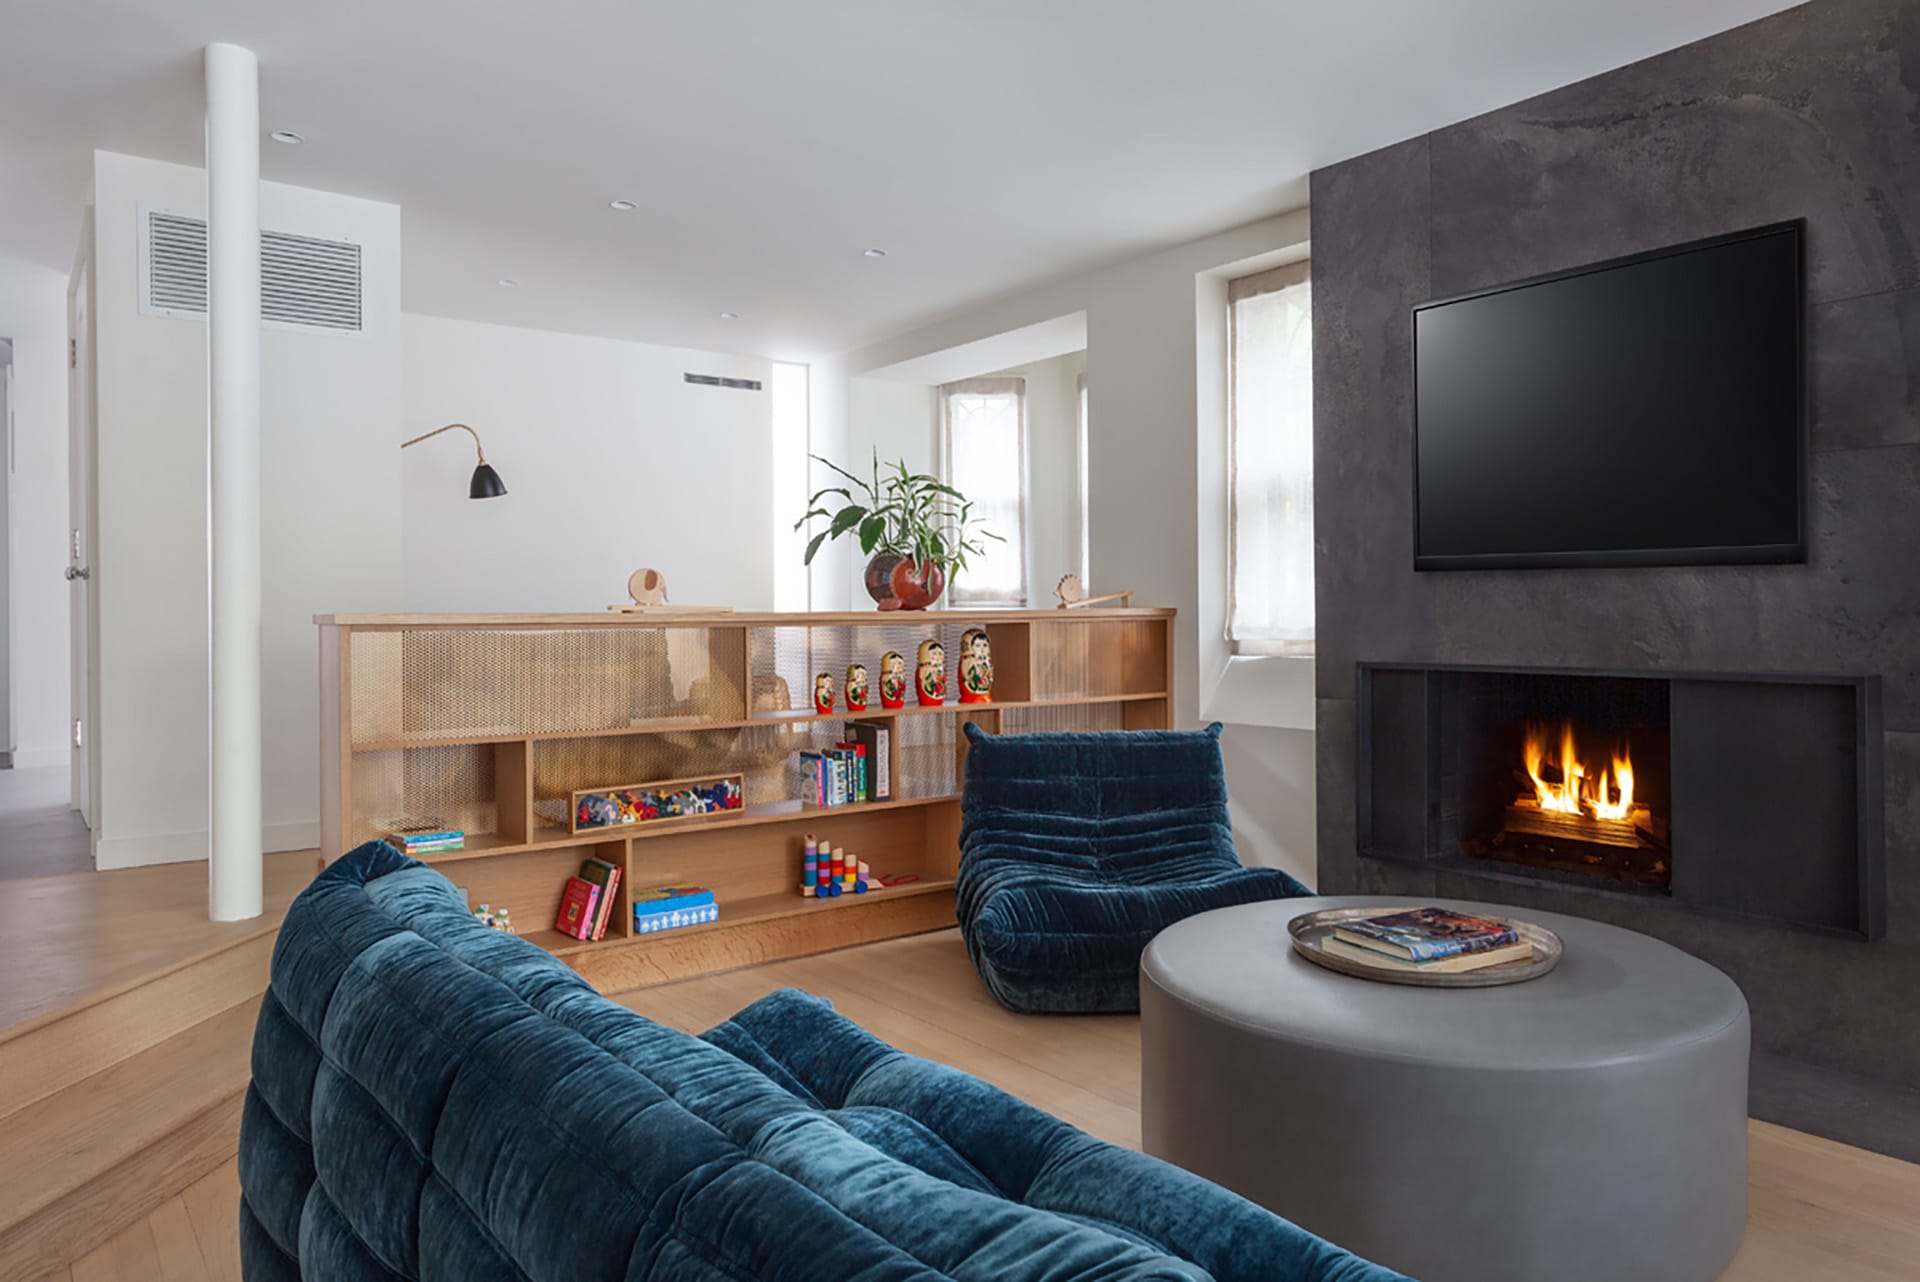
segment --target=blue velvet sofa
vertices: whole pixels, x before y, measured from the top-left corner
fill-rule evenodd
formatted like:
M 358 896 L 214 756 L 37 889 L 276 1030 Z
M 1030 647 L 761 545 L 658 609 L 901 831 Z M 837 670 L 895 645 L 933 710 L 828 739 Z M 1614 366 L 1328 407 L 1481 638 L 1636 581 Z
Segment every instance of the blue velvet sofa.
M 492 1282 L 843 1282 L 1219 1279 L 1223 1282 L 1388 1282 L 1398 1278 L 1188 1173 L 1098 1141 L 960 1072 L 894 1051 L 807 994 L 782 990 L 747 1008 L 700 1039 L 655 1024 L 605 1000 L 539 947 L 478 925 L 445 878 L 382 844 L 367 844 L 331 866 L 294 903 L 281 930 L 257 1030 L 240 1146 L 242 1260 L 248 1282 Z
M 1248 902 L 1310 894 L 1306 887 L 1280 869 L 1242 867 L 1232 840 L 1218 723 L 1200 731 L 1122 731 L 994 736 L 967 722 L 968 747 L 963 795 L 957 912 L 970 955 L 992 996 L 1010 1010 L 1032 1013 L 1120 1012 L 1138 1010 L 1138 965 L 1146 945 L 1161 929 L 1202 911 Z

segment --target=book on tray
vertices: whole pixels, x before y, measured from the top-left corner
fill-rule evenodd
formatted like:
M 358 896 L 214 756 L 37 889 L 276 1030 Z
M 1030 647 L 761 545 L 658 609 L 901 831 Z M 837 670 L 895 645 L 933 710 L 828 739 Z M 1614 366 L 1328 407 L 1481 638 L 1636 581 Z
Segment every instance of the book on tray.
M 1422 962 L 1415 962 L 1354 945 L 1333 935 L 1320 940 L 1320 948 L 1328 954 L 1389 969 L 1429 973 L 1461 973 L 1528 959 L 1532 956 L 1532 945 L 1523 940 L 1478 952 L 1458 954 Z
M 1522 942 L 1514 929 L 1502 922 L 1437 907 L 1422 907 L 1343 922 L 1333 930 L 1331 938 L 1341 943 L 1406 963 L 1429 963 L 1505 948 Z

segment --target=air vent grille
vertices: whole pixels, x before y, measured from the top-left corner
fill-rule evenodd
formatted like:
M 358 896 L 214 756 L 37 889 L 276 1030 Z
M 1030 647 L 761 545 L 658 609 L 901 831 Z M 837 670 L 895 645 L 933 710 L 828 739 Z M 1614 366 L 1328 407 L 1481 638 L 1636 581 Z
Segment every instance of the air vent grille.
M 172 312 L 205 313 L 207 306 L 207 248 L 205 221 L 161 212 L 151 212 L 148 219 L 147 292 L 151 308 Z
M 261 296 L 263 320 L 308 327 L 357 332 L 362 328 L 362 252 L 361 245 L 264 230 L 261 239 Z
M 745 390 L 759 391 L 763 388 L 761 380 L 726 377 L 685 372 L 683 376 L 686 383 L 691 384 Z
M 261 309 L 263 323 L 340 333 L 360 333 L 363 328 L 362 293 L 362 247 L 358 244 L 274 231 L 261 232 Z M 208 258 L 205 220 L 161 211 L 148 211 L 145 226 L 144 310 L 170 315 L 204 316 L 207 310 Z

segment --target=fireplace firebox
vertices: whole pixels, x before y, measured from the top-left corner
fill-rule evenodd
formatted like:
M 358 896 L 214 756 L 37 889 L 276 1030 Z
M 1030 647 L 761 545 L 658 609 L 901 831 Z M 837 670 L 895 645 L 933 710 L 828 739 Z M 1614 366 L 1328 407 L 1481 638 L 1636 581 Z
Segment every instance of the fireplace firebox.
M 1444 692 L 1457 732 L 1441 737 L 1440 756 L 1443 851 L 1537 871 L 1666 890 L 1672 881 L 1667 683 L 1646 679 L 1510 673 L 1462 673 Z
M 1690 907 L 1763 919 L 1803 928 L 1877 938 L 1883 928 L 1878 686 L 1874 678 L 1733 676 L 1361 664 L 1359 675 L 1359 847 L 1363 857 L 1437 865 L 1451 871 L 1621 895 L 1655 896 Z

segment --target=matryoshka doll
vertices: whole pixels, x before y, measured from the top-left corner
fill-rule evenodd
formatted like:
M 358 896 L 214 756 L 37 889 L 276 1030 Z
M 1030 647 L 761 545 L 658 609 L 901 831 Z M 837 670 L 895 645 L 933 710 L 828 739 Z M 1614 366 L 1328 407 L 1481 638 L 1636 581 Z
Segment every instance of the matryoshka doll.
M 897 709 L 903 707 L 907 681 L 906 664 L 903 656 L 895 651 L 887 651 L 881 661 L 880 696 L 882 708 Z
M 829 714 L 834 711 L 835 693 L 833 675 L 824 672 L 817 675 L 814 682 L 813 696 L 816 713 Z
M 960 689 L 958 699 L 959 703 L 991 703 L 994 678 L 989 637 L 985 629 L 968 629 L 963 638 L 963 652 L 959 664 Z
M 856 662 L 849 665 L 846 674 L 844 690 L 847 711 L 864 712 L 867 708 L 869 685 L 868 671 L 866 665 Z
M 937 641 L 930 639 L 921 644 L 918 650 L 918 660 L 916 673 L 918 702 L 923 706 L 937 706 L 945 703 L 947 684 L 944 647 Z

